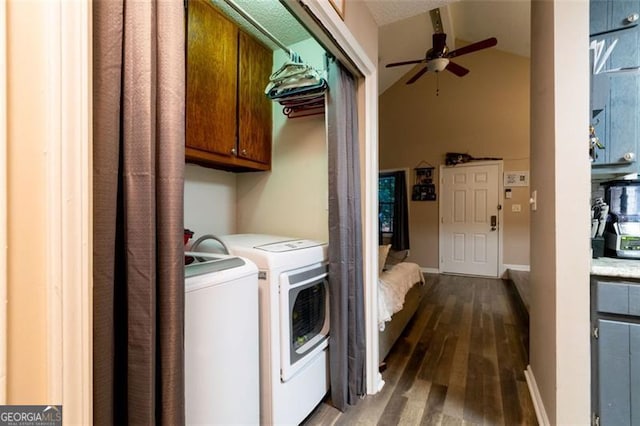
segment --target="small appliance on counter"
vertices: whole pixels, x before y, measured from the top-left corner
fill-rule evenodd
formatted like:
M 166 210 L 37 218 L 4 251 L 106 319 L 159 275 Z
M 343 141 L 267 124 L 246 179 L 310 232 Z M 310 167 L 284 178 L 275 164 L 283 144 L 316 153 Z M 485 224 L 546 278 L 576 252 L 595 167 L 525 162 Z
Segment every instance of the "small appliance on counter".
M 597 198 L 594 203 L 591 210 L 591 220 L 592 218 L 591 227 L 592 251 L 592 258 L 598 258 L 604 256 L 605 241 L 603 236 L 609 212 L 609 206 L 604 202 L 602 198 Z
M 605 195 L 605 199 L 610 207 L 609 212 L 609 216 L 604 234 L 606 250 L 607 254 L 622 258 L 640 259 L 640 180 L 623 181 L 614 181 L 606 183 Z

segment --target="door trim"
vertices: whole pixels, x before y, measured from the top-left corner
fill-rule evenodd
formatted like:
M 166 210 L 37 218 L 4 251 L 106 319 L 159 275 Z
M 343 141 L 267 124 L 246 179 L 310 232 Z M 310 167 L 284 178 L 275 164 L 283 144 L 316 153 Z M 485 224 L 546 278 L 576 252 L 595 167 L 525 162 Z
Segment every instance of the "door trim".
M 358 120 L 362 125 L 359 130 L 360 151 L 365 154 L 360 163 L 365 167 L 361 171 L 362 192 L 363 240 L 363 268 L 365 308 L 366 356 L 366 377 L 368 394 L 375 394 L 385 385 L 379 370 L 378 350 L 377 301 L 377 287 L 378 275 L 377 264 L 378 242 L 378 93 L 376 58 L 370 58 L 364 49 L 328 1 L 321 2 L 314 0 L 302 0 L 298 2 L 283 2 L 293 15 L 297 17 L 321 43 L 325 49 L 338 58 L 343 65 L 358 78 Z
M 441 218 L 443 217 L 443 207 L 442 203 L 443 185 L 443 170 L 451 168 L 458 168 L 474 166 L 485 166 L 498 165 L 498 202 L 501 207 L 498 210 L 498 255 L 496 269 L 496 278 L 500 277 L 504 270 L 503 257 L 503 252 L 504 228 L 503 224 L 504 200 L 504 164 L 503 160 L 497 160 L 495 161 L 477 161 L 450 166 L 441 165 L 439 171 L 439 190 L 440 196 L 438 204 L 438 264 L 440 269 L 443 250 L 444 240 L 443 230 Z
M 42 24 L 48 37 L 47 45 L 49 65 L 43 72 L 48 80 L 47 91 L 44 95 L 47 103 L 46 124 L 50 137 L 47 142 L 47 224 L 47 339 L 48 403 L 63 404 L 65 411 L 65 424 L 92 424 L 92 224 L 92 123 L 91 114 L 92 84 L 91 73 L 92 59 L 91 2 L 87 0 L 75 2 L 56 0 L 48 3 Z

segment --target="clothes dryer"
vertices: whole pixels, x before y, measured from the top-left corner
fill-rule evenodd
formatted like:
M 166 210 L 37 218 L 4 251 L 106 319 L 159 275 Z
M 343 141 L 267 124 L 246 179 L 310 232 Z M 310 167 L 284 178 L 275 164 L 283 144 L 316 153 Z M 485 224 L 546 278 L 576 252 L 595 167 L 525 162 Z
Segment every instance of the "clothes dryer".
M 300 424 L 322 400 L 329 388 L 328 364 L 329 323 L 329 305 L 327 259 L 327 244 L 322 242 L 288 237 L 253 234 L 238 234 L 219 237 L 227 246 L 231 254 L 249 259 L 256 264 L 259 270 L 260 336 L 260 424 Z

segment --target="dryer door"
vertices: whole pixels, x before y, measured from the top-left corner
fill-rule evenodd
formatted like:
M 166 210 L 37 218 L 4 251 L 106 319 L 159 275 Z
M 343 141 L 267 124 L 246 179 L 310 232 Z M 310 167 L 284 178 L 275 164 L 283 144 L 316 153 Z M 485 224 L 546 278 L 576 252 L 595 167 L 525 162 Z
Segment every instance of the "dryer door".
M 291 378 L 328 346 L 329 326 L 329 297 L 326 264 L 316 264 L 308 267 L 282 273 L 280 277 L 280 311 L 281 379 L 284 383 Z

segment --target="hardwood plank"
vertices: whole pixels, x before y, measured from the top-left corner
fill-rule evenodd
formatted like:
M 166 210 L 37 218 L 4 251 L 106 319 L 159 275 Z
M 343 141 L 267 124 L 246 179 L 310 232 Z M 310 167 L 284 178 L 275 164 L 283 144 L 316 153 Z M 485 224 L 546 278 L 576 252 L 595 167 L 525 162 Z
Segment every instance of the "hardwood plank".
M 430 389 L 429 395 L 425 404 L 424 415 L 420 423 L 422 425 L 428 425 L 437 424 L 441 418 L 442 410 L 445 398 L 446 398 L 447 387 L 437 384 L 433 384 Z
M 449 416 L 462 419 L 463 415 L 465 388 L 468 366 L 468 360 L 469 346 L 472 323 L 471 319 L 472 313 L 472 305 L 466 302 L 463 306 L 456 349 L 454 353 L 449 376 L 450 383 L 444 406 L 443 412 Z
M 407 401 L 405 408 L 397 424 L 411 426 L 419 424 L 425 410 L 425 395 L 430 395 L 431 387 L 431 382 L 421 380 L 417 380 L 408 392 L 406 393 Z

